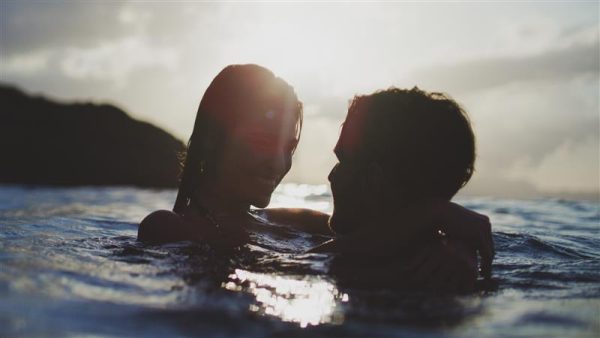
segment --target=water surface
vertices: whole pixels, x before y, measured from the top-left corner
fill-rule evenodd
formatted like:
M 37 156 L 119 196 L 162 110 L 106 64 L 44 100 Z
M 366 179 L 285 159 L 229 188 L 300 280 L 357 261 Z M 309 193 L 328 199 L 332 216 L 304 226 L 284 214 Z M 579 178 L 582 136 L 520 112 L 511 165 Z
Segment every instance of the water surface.
M 493 270 L 500 286 L 498 291 L 464 296 L 432 297 L 405 294 L 388 290 L 362 290 L 342 288 L 326 273 L 331 257 L 321 254 L 303 254 L 304 250 L 321 240 L 302 233 L 288 230 L 268 235 L 255 235 L 255 245 L 249 245 L 225 257 L 200 244 L 182 243 L 158 246 L 145 245 L 135 240 L 139 221 L 152 210 L 171 208 L 176 192 L 129 188 L 31 188 L 16 186 L 0 186 L 0 337 L 38 336 L 61 337 L 89 335 L 112 337 L 135 336 L 268 337 L 390 337 L 407 336 L 447 337 L 482 336 L 597 337 L 600 333 L 600 209 L 597 201 L 575 201 L 555 199 L 521 200 L 486 198 L 463 198 L 459 202 L 492 218 L 497 253 Z M 285 184 L 276 191 L 272 206 L 295 206 L 331 211 L 330 196 L 326 186 Z

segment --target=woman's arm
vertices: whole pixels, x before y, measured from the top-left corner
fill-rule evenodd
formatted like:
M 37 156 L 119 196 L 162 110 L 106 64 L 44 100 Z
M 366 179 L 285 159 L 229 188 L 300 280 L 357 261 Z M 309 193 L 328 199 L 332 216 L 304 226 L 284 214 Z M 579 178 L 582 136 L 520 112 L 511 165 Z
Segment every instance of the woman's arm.
M 328 225 L 329 215 L 315 210 L 300 208 L 269 208 L 262 210 L 263 215 L 271 222 L 278 224 L 287 225 L 299 230 L 314 234 L 330 236 L 334 235 Z
M 441 224 L 440 228 L 448 238 L 454 239 L 459 241 L 464 245 L 477 251 L 480 257 L 480 272 L 483 277 L 487 279 L 491 279 L 492 262 L 495 255 L 495 251 L 492 233 L 492 227 L 488 217 L 463 207 L 458 204 L 451 202 L 447 202 L 437 207 L 436 218 L 437 224 Z

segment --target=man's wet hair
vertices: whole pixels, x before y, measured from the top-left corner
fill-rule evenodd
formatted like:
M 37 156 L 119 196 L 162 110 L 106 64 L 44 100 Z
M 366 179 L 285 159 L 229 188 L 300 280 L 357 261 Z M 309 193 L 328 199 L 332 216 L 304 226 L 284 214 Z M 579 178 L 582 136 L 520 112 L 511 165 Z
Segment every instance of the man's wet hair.
M 415 202 L 440 198 L 450 200 L 470 179 L 474 171 L 475 151 L 475 138 L 466 112 L 450 97 L 444 93 L 426 92 L 416 87 L 410 90 L 394 88 L 379 91 L 369 95 L 356 96 L 351 103 L 340 140 L 353 151 L 363 163 L 374 161 L 381 163 L 388 176 L 393 178 L 391 183 L 397 186 L 401 195 Z

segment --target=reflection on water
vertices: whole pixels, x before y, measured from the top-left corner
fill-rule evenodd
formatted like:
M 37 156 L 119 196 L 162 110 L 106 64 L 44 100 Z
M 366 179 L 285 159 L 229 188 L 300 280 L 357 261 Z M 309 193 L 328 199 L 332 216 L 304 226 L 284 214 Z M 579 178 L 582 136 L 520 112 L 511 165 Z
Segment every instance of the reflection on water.
M 348 302 L 348 295 L 339 291 L 332 283 L 320 277 L 308 276 L 294 278 L 290 276 L 279 276 L 271 274 L 255 273 L 237 268 L 234 273 L 229 276 L 230 280 L 222 285 L 227 290 L 249 292 L 255 296 L 256 304 L 250 305 L 250 310 L 259 314 L 275 316 L 285 321 L 298 323 L 301 327 L 326 323 L 341 324 L 344 318 L 341 311 L 336 311 L 339 302 Z

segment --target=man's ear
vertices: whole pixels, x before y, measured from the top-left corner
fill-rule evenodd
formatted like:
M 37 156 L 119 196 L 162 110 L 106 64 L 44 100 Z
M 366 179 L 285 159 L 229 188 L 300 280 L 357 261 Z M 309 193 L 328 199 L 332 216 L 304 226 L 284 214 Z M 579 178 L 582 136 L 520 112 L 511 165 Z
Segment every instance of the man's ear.
M 362 178 L 362 190 L 365 197 L 365 202 L 368 209 L 369 210 L 376 213 L 382 206 L 382 200 L 384 197 L 385 178 L 383 169 L 379 163 L 375 162 L 370 162 L 367 167 L 365 174 Z
M 376 162 L 370 162 L 367 167 L 365 178 L 366 178 L 365 182 L 367 186 L 368 191 L 375 194 L 379 194 L 383 192 L 384 176 L 383 170 L 380 164 Z

